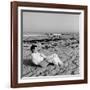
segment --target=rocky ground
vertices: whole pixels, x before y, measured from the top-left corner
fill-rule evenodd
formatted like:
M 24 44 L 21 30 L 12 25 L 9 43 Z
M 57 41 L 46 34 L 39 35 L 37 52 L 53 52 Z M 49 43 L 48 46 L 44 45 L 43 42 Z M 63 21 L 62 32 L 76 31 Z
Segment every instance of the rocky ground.
M 59 36 L 51 35 L 47 35 L 48 38 L 44 39 L 43 40 L 41 36 L 38 40 L 38 37 L 37 37 L 33 39 L 30 36 L 28 40 L 23 40 L 23 57 L 22 64 L 23 62 L 22 67 L 22 77 L 30 77 L 45 76 L 49 76 L 64 75 L 74 75 L 79 74 L 79 35 L 80 34 L 76 33 L 71 34 L 73 33 L 66 34 L 68 33 L 63 33 Z M 54 64 L 48 63 L 44 61 L 42 63 L 43 66 L 46 66 L 44 67 L 34 65 L 31 61 L 30 54 L 31 56 L 31 53 L 30 48 L 33 43 L 35 44 L 39 44 L 38 43 L 42 45 L 41 49 L 45 55 L 48 55 L 54 53 L 58 54 L 59 58 L 61 59 L 64 64 L 64 66 L 55 66 Z M 44 37 L 46 36 L 43 37 L 46 38 Z

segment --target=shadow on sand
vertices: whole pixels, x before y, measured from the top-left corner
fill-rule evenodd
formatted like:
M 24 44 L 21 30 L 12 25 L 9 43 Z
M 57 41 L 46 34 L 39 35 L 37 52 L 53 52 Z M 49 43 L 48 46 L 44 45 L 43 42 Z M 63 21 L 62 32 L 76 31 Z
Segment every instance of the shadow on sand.
M 31 59 L 24 59 L 23 62 L 24 65 L 27 66 L 31 66 L 38 67 L 42 67 L 39 65 L 35 65 L 32 61 Z

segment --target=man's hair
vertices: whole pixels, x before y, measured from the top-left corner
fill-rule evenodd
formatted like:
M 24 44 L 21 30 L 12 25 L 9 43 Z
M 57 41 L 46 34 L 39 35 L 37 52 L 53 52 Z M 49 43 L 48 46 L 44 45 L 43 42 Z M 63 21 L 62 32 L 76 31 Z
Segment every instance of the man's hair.
M 32 53 L 33 53 L 35 49 L 37 46 L 38 45 L 32 45 L 30 49 L 31 49 Z

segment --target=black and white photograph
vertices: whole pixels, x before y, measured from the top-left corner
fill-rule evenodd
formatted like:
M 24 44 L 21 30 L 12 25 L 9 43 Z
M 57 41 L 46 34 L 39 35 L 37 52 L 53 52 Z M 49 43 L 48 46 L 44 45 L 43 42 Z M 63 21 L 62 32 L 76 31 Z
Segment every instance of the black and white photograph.
M 76 75 L 80 74 L 80 70 L 79 50 L 80 41 L 79 34 L 79 28 L 80 12 L 76 13 L 63 12 L 57 11 L 59 12 L 42 11 L 26 10 L 22 10 L 22 21 L 21 19 L 22 25 L 22 31 L 23 29 L 22 36 L 22 57 L 21 63 L 22 61 L 21 77 L 35 77 L 44 76 L 42 77 L 48 76 L 67 75 Z

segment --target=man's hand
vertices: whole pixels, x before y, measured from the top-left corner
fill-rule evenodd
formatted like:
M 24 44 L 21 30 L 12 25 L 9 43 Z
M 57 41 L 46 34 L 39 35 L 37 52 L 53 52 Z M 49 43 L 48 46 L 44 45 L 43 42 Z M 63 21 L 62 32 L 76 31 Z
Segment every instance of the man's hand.
M 44 58 L 47 58 L 47 56 L 42 53 L 40 53 L 40 56 Z

